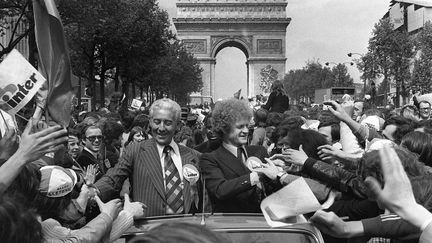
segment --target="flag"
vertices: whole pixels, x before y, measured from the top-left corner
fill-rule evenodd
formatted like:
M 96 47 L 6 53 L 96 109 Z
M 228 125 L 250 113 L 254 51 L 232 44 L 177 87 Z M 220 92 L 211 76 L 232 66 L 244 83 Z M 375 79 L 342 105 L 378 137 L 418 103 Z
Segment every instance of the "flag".
M 58 11 L 55 4 L 54 0 L 33 0 L 33 6 L 35 25 L 35 34 L 39 57 L 39 64 L 40 70 L 47 80 L 46 89 L 41 91 L 37 97 L 39 105 L 42 101 L 42 108 L 46 108 L 51 119 L 60 124 L 68 126 L 70 119 L 72 95 L 71 74 L 71 68 L 66 41 L 64 36 L 63 27 Z
M 240 99 L 240 97 L 241 89 L 238 90 L 238 91 L 233 94 L 234 98 L 239 99 Z

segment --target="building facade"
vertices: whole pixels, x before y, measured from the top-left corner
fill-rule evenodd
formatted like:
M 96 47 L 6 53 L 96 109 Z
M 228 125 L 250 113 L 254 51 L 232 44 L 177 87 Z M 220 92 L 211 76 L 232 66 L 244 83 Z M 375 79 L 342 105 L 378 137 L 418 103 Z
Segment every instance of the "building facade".
M 432 0 L 392 0 L 390 4 L 390 8 L 388 12 L 385 17 L 389 17 L 394 26 L 395 29 L 405 28 L 411 35 L 414 35 L 423 28 L 424 24 L 428 21 L 432 21 Z
M 260 86 L 263 71 L 270 68 L 276 70 L 282 79 L 285 73 L 286 53 L 285 41 L 286 37 L 286 31 L 291 19 L 286 16 L 286 10 L 287 4 L 286 0 L 178 0 L 176 4 L 177 8 L 177 18 L 173 19 L 177 34 L 185 46 L 198 60 L 203 70 L 202 76 L 204 85 L 202 91 L 202 95 L 213 96 L 215 92 L 215 74 L 216 56 L 224 47 L 235 47 L 244 52 L 247 60 L 247 97 L 262 93 Z

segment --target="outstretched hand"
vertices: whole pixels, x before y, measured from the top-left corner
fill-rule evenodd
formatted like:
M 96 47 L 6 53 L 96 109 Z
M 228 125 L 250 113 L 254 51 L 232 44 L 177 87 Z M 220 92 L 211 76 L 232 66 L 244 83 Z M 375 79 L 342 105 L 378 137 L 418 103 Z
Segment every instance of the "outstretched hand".
M 267 177 L 273 180 L 276 179 L 278 174 L 282 169 L 278 169 L 281 167 L 277 167 L 273 162 L 273 161 L 267 158 L 264 159 L 267 161 L 267 164 L 262 164 L 263 166 L 263 168 L 257 168 L 252 171 L 254 171 L 265 174 Z
M 308 155 L 304 152 L 302 145 L 300 145 L 299 150 L 291 149 L 287 149 L 281 154 L 276 154 L 270 157 L 271 160 L 278 159 L 280 159 L 287 163 L 291 163 L 296 165 L 303 166 L 307 159 L 308 159 Z
M 124 195 L 124 210 L 129 212 L 130 213 L 135 217 L 140 217 L 144 215 L 144 211 L 147 207 L 144 203 L 138 202 L 131 202 L 130 199 L 129 195 L 126 193 Z
M 17 153 L 21 154 L 27 162 L 30 162 L 38 159 L 47 153 L 53 152 L 59 149 L 67 140 L 67 130 L 59 125 L 54 126 L 46 128 L 40 131 L 34 133 L 30 133 L 33 127 L 34 121 L 31 119 L 27 125 L 21 136 L 21 141 L 18 148 Z
M 310 220 L 318 229 L 326 234 L 339 238 L 342 237 L 346 237 L 348 233 L 347 230 L 347 223 L 345 222 L 334 213 L 332 212 L 327 212 L 320 210 L 319 210 L 315 212 L 315 213 L 310 219 Z
M 318 156 L 319 156 L 321 160 L 326 161 L 334 159 L 337 159 L 340 152 L 340 150 L 336 148 L 331 145 L 326 144 L 318 147 Z
M 351 117 L 340 104 L 335 101 L 328 101 L 324 102 L 325 105 L 329 105 L 329 106 L 328 110 L 335 116 L 340 120 L 345 122 L 350 119 L 351 119 Z
M 103 203 L 100 198 L 96 195 L 95 198 L 95 200 L 102 214 L 103 213 L 104 213 L 108 215 L 114 220 L 116 219 L 121 209 L 121 206 L 122 204 L 120 199 L 114 199 L 106 203 Z

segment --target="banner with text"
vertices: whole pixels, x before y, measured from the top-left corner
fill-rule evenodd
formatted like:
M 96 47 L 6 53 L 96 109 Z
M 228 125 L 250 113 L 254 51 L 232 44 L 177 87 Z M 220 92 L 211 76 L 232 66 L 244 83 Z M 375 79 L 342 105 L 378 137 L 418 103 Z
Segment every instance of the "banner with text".
M 0 108 L 12 115 L 16 114 L 21 109 L 30 101 L 42 85 L 47 80 L 14 48 L 0 64 Z

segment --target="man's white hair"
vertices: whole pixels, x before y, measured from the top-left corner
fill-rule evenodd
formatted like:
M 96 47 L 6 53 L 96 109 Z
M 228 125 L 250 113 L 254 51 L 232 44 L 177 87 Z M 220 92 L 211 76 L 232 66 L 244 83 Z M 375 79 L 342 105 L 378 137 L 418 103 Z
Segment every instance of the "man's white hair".
M 152 105 L 151 105 L 149 113 L 150 118 L 152 118 L 155 110 L 166 109 L 164 110 L 169 110 L 174 113 L 174 117 L 176 120 L 176 121 L 180 120 L 181 109 L 180 105 L 176 102 L 168 98 L 164 98 L 156 100 Z

